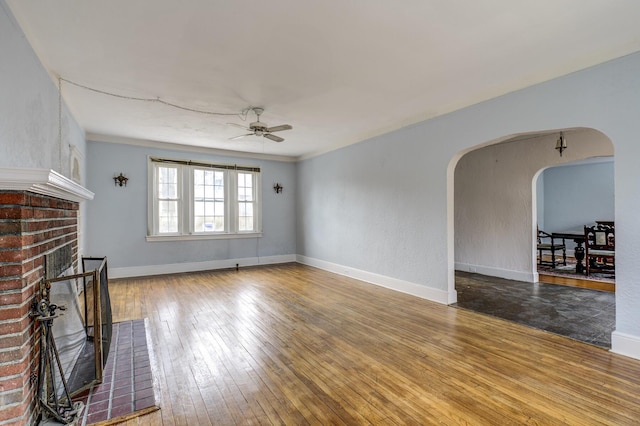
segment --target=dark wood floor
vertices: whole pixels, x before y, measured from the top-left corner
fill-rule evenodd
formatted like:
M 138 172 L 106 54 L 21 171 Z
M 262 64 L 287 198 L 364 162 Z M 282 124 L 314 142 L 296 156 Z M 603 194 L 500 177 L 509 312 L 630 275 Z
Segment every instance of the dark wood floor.
M 514 424 L 633 425 L 640 423 L 640 362 L 587 344 L 495 318 L 431 302 L 295 263 L 264 267 L 112 281 L 110 286 L 115 321 L 148 317 L 160 394 L 160 411 L 129 421 L 127 425 L 336 424 L 396 424 L 499 425 Z

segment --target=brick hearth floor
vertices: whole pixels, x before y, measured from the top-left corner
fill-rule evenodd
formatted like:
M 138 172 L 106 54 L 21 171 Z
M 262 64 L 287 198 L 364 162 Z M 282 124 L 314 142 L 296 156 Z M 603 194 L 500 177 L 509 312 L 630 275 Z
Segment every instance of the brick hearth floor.
M 127 321 L 113 324 L 113 332 L 109 355 L 104 371 L 103 383 L 95 386 L 79 398 L 86 404 L 78 425 L 88 425 L 128 415 L 141 410 L 152 411 L 157 408 L 149 352 L 147 344 L 145 320 Z

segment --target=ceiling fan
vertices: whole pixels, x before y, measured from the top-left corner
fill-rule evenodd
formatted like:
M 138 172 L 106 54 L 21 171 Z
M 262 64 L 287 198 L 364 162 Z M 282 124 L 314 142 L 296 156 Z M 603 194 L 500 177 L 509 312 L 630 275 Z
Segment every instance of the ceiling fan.
M 276 142 L 283 142 L 284 139 L 271 133 L 292 129 L 292 126 L 288 124 L 280 125 L 272 127 L 268 127 L 267 124 L 260 121 L 260 115 L 263 113 L 264 109 L 260 107 L 255 107 L 250 109 L 256 114 L 257 120 L 258 121 L 250 123 L 248 128 L 239 124 L 231 123 L 227 124 L 240 127 L 250 132 L 250 133 L 229 138 L 229 140 L 236 140 L 248 136 L 262 136 Z

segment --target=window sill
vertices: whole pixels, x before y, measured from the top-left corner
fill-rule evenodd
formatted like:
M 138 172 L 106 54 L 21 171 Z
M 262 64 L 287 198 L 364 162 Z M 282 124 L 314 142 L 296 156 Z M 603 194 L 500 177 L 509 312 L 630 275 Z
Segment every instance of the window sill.
M 151 242 L 183 241 L 212 240 L 256 238 L 262 237 L 262 232 L 256 232 L 252 233 L 224 234 L 209 234 L 211 235 L 203 234 L 181 235 L 160 235 L 146 236 L 146 242 Z

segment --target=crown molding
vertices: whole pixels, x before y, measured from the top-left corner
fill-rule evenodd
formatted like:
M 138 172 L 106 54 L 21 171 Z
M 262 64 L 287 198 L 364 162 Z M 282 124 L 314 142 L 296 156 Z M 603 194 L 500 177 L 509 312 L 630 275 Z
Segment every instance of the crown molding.
M 167 149 L 188 152 L 194 152 L 217 155 L 265 160 L 285 162 L 296 162 L 297 158 L 288 156 L 228 150 L 206 147 L 150 140 L 116 136 L 87 132 L 86 137 L 87 142 L 99 142 L 137 146 L 160 149 Z

